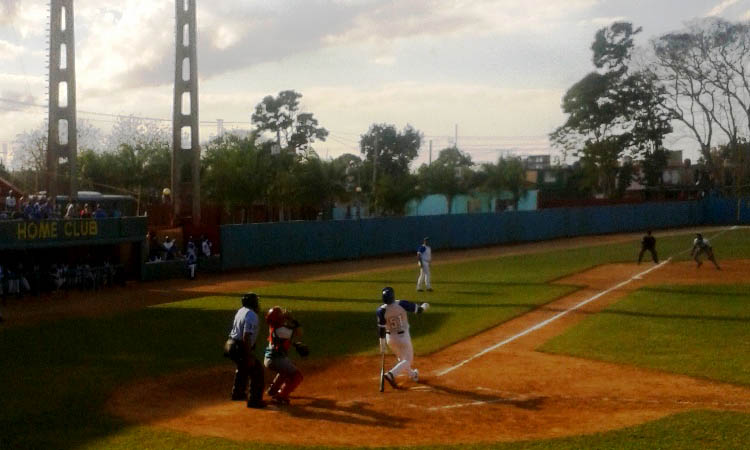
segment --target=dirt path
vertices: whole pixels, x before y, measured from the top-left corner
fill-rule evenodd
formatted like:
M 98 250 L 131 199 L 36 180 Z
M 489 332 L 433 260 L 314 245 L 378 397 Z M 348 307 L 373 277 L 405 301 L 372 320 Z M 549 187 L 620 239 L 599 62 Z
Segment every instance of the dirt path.
M 650 266 L 630 264 L 605 265 L 557 282 L 585 286 L 579 291 L 493 329 L 428 356 L 415 359 L 423 377 L 419 384 L 402 381 L 403 389 L 377 392 L 378 358 L 361 357 L 309 363 L 301 367 L 306 377 L 290 407 L 248 411 L 244 404 L 227 400 L 233 372 L 230 367 L 190 372 L 136 383 L 118 390 L 107 405 L 111 412 L 129 421 L 199 435 L 224 437 L 235 440 L 310 445 L 369 446 L 477 443 L 569 436 L 617 429 L 650 421 L 670 414 L 693 409 L 712 409 L 750 412 L 750 389 L 742 387 L 627 366 L 534 352 L 539 345 L 639 287 L 655 283 L 725 283 L 748 280 L 749 261 L 725 261 L 721 272 L 705 266 L 698 271 L 692 263 L 667 264 L 637 279 L 633 277 Z M 538 329 L 460 365 L 467 359 L 563 312 L 598 294 L 596 300 Z
M 23 326 L 76 317 L 98 317 L 116 314 L 124 311 L 141 309 L 148 306 L 214 294 L 221 294 L 229 292 L 242 292 L 260 286 L 276 283 L 335 277 L 345 275 L 391 269 L 406 268 L 413 271 L 415 255 L 404 255 L 365 260 L 345 261 L 281 267 L 216 274 L 201 274 L 197 281 L 177 280 L 143 283 L 130 281 L 127 286 L 92 292 L 59 293 L 37 297 L 11 298 L 1 307 L 5 321 L 3 327 Z M 540 253 L 555 250 L 631 241 L 639 238 L 641 233 L 623 234 L 579 237 L 512 245 L 495 246 L 487 248 L 436 252 L 436 264 L 520 254 Z M 695 229 L 684 229 L 658 232 L 658 236 L 691 232 Z M 710 232 L 713 228 L 702 228 L 698 231 Z

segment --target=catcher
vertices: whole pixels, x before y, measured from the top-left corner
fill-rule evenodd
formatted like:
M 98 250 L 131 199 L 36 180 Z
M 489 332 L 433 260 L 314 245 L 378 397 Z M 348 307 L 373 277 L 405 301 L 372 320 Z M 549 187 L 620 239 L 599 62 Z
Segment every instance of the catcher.
M 277 374 L 266 392 L 278 405 L 290 404 L 289 396 L 302 382 L 303 376 L 299 369 L 294 365 L 287 354 L 293 345 L 300 356 L 305 357 L 310 353 L 307 346 L 298 340 L 302 335 L 302 328 L 298 321 L 294 319 L 290 311 L 283 310 L 278 305 L 269 310 L 265 317 L 267 323 L 269 327 L 268 345 L 265 352 L 264 366 Z

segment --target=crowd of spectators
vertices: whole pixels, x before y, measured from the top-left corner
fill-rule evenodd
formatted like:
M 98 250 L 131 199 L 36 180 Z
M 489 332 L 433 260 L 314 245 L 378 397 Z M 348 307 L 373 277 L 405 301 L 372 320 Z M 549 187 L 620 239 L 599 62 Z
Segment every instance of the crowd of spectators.
M 0 212 L 0 220 L 28 220 L 35 221 L 49 219 L 60 219 L 91 218 L 98 219 L 110 217 L 118 218 L 123 214 L 116 208 L 109 213 L 99 204 L 92 205 L 88 203 L 80 204 L 73 202 L 69 202 L 63 210 L 61 205 L 56 204 L 54 199 L 49 199 L 44 195 L 30 195 L 27 197 L 21 196 L 17 198 L 13 191 L 9 190 L 7 195 L 4 199 L 4 205 Z
M 30 266 L 25 266 L 21 263 L 0 265 L 0 293 L 3 298 L 14 295 L 20 297 L 27 294 L 36 295 L 64 290 L 95 290 L 118 284 L 123 286 L 126 279 L 124 269 L 121 265 L 106 261 L 100 264 L 78 263 L 74 264 L 60 263 L 44 264 L 34 264 Z

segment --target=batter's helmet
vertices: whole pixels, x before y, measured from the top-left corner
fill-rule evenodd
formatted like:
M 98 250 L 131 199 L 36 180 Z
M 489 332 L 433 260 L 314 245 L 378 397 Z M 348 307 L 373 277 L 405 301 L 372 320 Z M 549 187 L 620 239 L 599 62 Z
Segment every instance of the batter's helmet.
M 242 296 L 242 305 L 256 312 L 256 314 L 259 310 L 259 297 L 253 292 L 248 292 Z
M 395 293 L 393 288 L 391 287 L 385 287 L 382 291 L 382 297 L 383 303 L 388 304 L 392 304 L 395 300 Z
M 269 310 L 265 317 L 266 322 L 270 325 L 276 328 L 283 325 L 284 319 L 284 314 L 282 310 L 279 306 L 275 306 Z

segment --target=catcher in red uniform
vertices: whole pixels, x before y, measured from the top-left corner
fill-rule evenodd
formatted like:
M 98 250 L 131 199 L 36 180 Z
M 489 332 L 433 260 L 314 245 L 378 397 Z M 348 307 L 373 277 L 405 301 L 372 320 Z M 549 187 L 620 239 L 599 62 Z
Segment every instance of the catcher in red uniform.
M 302 329 L 298 321 L 294 319 L 289 311 L 282 310 L 278 305 L 269 310 L 265 317 L 267 323 L 269 327 L 268 345 L 265 351 L 264 366 L 277 373 L 267 392 L 270 397 L 278 404 L 289 404 L 289 396 L 302 382 L 303 376 L 299 369 L 295 366 L 288 356 L 289 350 L 293 345 L 302 358 L 310 354 L 307 346 L 298 340 L 302 334 Z

